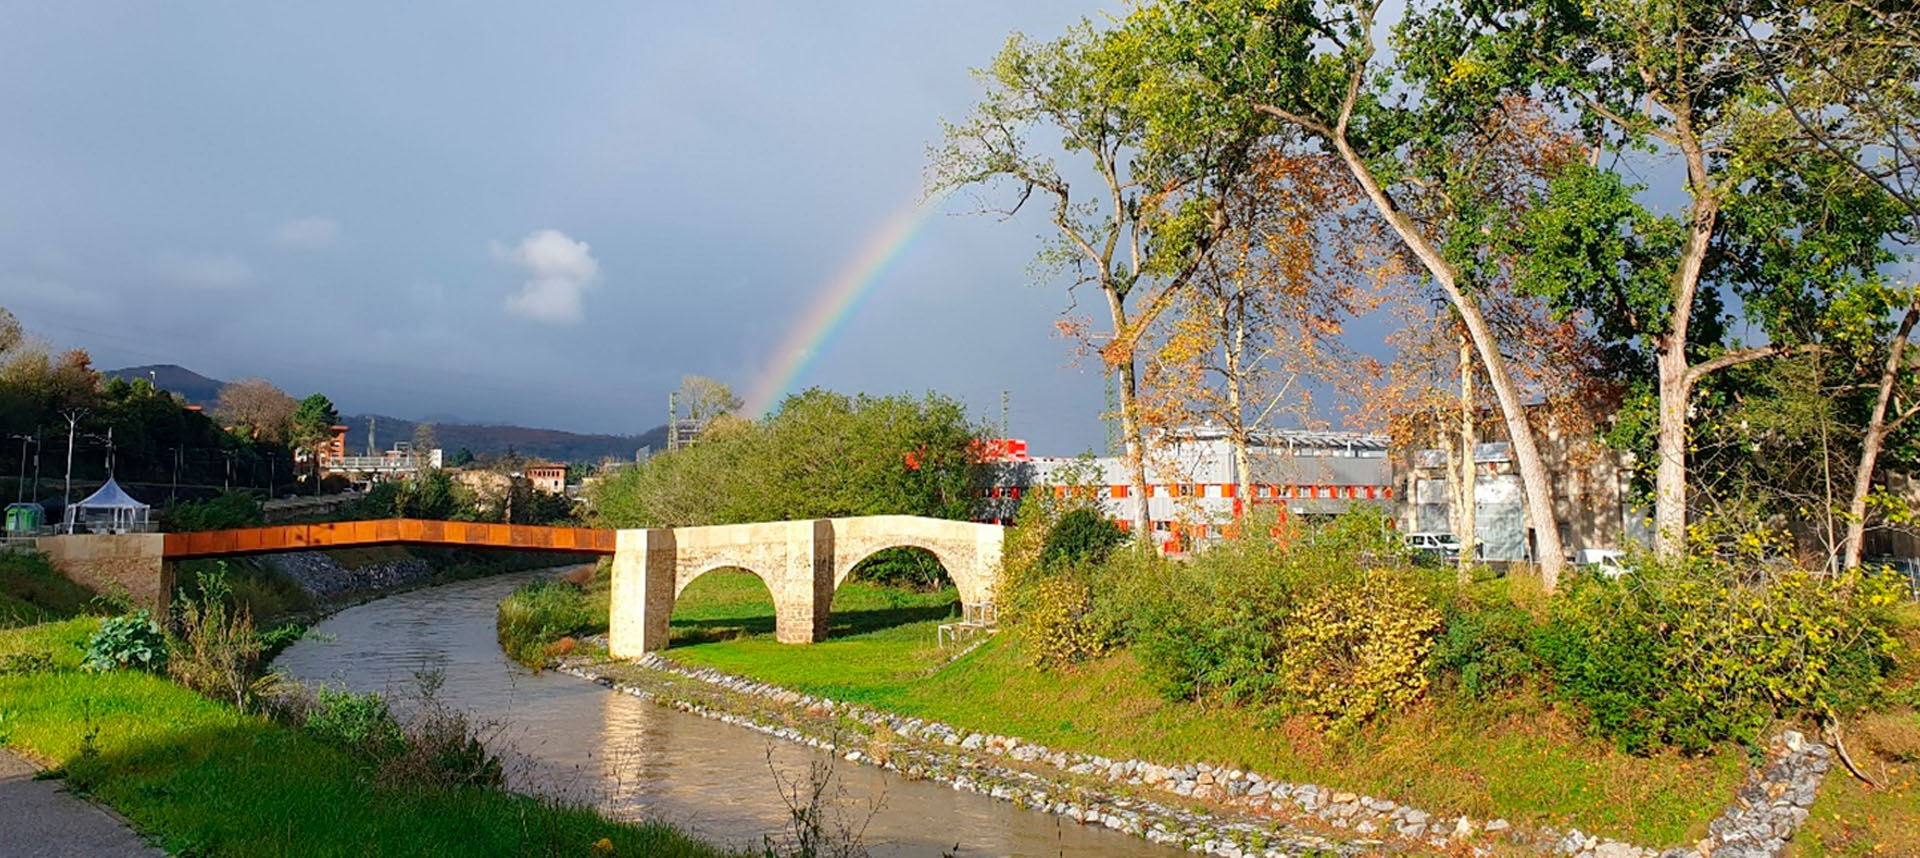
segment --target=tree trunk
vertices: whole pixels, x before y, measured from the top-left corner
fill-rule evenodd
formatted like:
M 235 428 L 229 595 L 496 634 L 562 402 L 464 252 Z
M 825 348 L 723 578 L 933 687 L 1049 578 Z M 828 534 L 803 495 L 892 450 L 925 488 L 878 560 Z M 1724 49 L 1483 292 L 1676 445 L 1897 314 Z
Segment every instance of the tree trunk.
M 1659 388 L 1655 514 L 1655 554 L 1663 560 L 1676 560 L 1684 555 L 1686 534 L 1686 422 L 1690 388 L 1687 365 L 1683 347 L 1672 344 L 1657 354 Z
M 1463 585 L 1471 583 L 1472 569 L 1477 562 L 1476 479 L 1475 455 L 1476 435 L 1474 421 L 1474 397 L 1470 341 L 1462 334 L 1460 346 L 1461 404 L 1459 445 L 1461 450 L 1459 463 L 1461 488 L 1460 530 L 1456 534 L 1462 548 L 1458 561 L 1458 580 Z
M 1537 556 L 1543 586 L 1552 593 L 1566 564 L 1554 514 L 1554 491 L 1527 418 L 1525 406 L 1508 372 L 1493 333 L 1477 303 L 1461 292 L 1456 271 L 1406 214 L 1398 208 L 1342 133 L 1330 138 L 1343 161 L 1381 215 L 1434 278 L 1462 318 L 1485 369 L 1503 417 L 1526 498 L 1527 518 L 1535 529 Z
M 1244 529 L 1245 523 L 1250 520 L 1251 489 L 1250 458 L 1248 450 L 1250 432 L 1244 410 L 1244 359 L 1246 334 L 1244 294 L 1238 299 L 1241 305 L 1232 325 L 1232 335 L 1224 358 L 1226 365 L 1227 409 L 1236 475 L 1234 508 L 1236 522 Z
M 1129 352 L 1117 368 L 1121 375 L 1119 394 L 1121 413 L 1123 442 L 1127 448 L 1125 458 L 1129 469 L 1130 489 L 1129 493 L 1133 511 L 1133 530 L 1140 535 L 1143 545 L 1152 545 L 1153 535 L 1146 489 L 1147 483 L 1145 464 L 1147 452 L 1143 431 L 1136 408 L 1137 380 L 1133 355 Z
M 1889 431 L 1886 416 L 1897 376 L 1902 366 L 1904 349 L 1916 323 L 1920 321 L 1920 303 L 1910 303 L 1890 345 L 1890 352 L 1879 381 L 1875 402 L 1865 436 L 1848 509 L 1843 565 L 1848 570 L 1859 566 L 1863 549 L 1866 508 L 1878 455 Z
M 1674 132 L 1687 165 L 1688 189 L 1690 194 L 1688 242 L 1675 275 L 1667 332 L 1660 338 L 1657 356 L 1659 395 L 1659 428 L 1656 481 L 1655 552 L 1661 560 L 1674 561 L 1684 557 L 1687 510 L 1687 413 L 1695 377 L 1686 357 L 1691 312 L 1705 260 L 1717 222 L 1718 200 L 1704 158 L 1703 148 L 1692 132 L 1686 105 L 1672 111 L 1678 118 Z

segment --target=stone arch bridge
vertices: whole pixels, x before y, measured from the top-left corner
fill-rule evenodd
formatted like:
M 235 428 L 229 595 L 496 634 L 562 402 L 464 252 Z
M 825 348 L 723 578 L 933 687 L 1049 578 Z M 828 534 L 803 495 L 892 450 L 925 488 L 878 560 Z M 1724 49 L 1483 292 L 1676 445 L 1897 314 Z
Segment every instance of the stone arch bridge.
M 932 553 L 953 579 L 963 604 L 973 605 L 991 601 L 1005 534 L 1001 526 L 899 515 L 820 519 L 750 524 L 619 531 L 617 537 L 612 574 L 609 648 L 614 657 L 632 657 L 666 647 L 674 601 L 693 580 L 714 569 L 739 568 L 758 576 L 771 594 L 776 614 L 775 637 L 786 644 L 825 640 L 833 594 L 857 564 L 878 551 L 896 547 L 917 547 Z
M 101 592 L 120 592 L 164 615 L 173 584 L 170 560 L 385 544 L 429 544 L 529 551 L 555 551 L 614 556 L 610 648 L 615 656 L 630 657 L 666 647 L 673 602 L 691 581 L 714 568 L 737 567 L 757 575 L 766 585 L 776 608 L 776 638 L 794 644 L 825 639 L 833 594 L 857 564 L 880 549 L 912 546 L 932 552 L 953 579 L 965 605 L 991 601 L 1005 532 L 1001 526 L 900 515 L 891 515 L 663 529 L 607 530 L 395 519 L 280 526 L 186 533 L 88 534 L 40 538 L 37 546 L 62 573 Z

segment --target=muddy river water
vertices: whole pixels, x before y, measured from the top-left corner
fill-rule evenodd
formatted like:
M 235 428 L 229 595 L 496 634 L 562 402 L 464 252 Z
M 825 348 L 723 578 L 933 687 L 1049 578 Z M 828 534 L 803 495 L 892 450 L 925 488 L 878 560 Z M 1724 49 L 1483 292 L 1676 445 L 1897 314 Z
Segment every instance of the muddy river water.
M 275 660 L 276 670 L 307 683 L 386 692 L 403 698 L 416 692 L 416 672 L 436 672 L 443 678 L 437 699 L 493 726 L 492 742 L 508 759 L 509 780 L 516 789 L 588 802 L 619 818 L 664 819 L 714 843 L 758 849 L 764 837 L 781 837 L 789 814 L 779 785 L 804 781 L 819 752 L 613 691 L 569 675 L 531 672 L 507 659 L 495 639 L 497 601 L 532 576 L 522 573 L 415 590 L 349 608 L 325 620 Z M 1183 852 L 929 782 L 911 781 L 873 767 L 839 761 L 833 768 L 833 808 L 842 828 L 863 831 L 860 838 L 875 856 L 992 856 L 1171 856 Z

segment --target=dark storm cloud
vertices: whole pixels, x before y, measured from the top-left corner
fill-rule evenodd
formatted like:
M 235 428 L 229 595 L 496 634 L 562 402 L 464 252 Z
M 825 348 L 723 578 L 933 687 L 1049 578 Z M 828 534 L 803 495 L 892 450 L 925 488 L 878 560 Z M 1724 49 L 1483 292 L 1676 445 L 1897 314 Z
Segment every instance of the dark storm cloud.
M 323 389 L 348 408 L 410 416 L 438 413 L 596 431 L 638 431 L 661 421 L 666 391 L 687 371 L 715 375 L 745 389 L 820 288 L 891 214 L 914 201 L 937 118 L 960 116 L 978 91 L 965 70 L 988 60 L 1013 28 L 1048 35 L 1101 8 L 1087 1 L 1008 2 L 911 4 L 323 4 L 293 9 L 238 3 L 154 5 L 38 4 L 15 8 L 0 41 L 0 257 L 0 301 L 61 346 L 86 346 L 102 366 L 174 361 L 215 377 L 268 376 L 297 395 Z M 935 217 L 800 382 L 871 392 L 936 389 L 960 395 L 997 420 L 1001 389 L 1013 391 L 1016 430 L 1042 449 L 1069 452 L 1099 441 L 1100 377 L 1066 365 L 1064 345 L 1048 336 L 1065 294 L 1028 285 L 1038 223 Z

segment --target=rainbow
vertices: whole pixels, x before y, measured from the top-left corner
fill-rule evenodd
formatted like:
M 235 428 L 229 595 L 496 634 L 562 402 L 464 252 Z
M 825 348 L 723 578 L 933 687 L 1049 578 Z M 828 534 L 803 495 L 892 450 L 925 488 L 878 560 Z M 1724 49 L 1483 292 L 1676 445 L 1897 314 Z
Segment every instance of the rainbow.
M 792 390 L 796 382 L 841 329 L 859 303 L 879 283 L 888 266 L 902 254 L 932 215 L 939 211 L 951 192 L 941 192 L 891 214 L 848 262 L 825 286 L 771 355 L 768 364 L 758 374 L 746 398 L 743 413 L 751 417 L 767 414 Z

